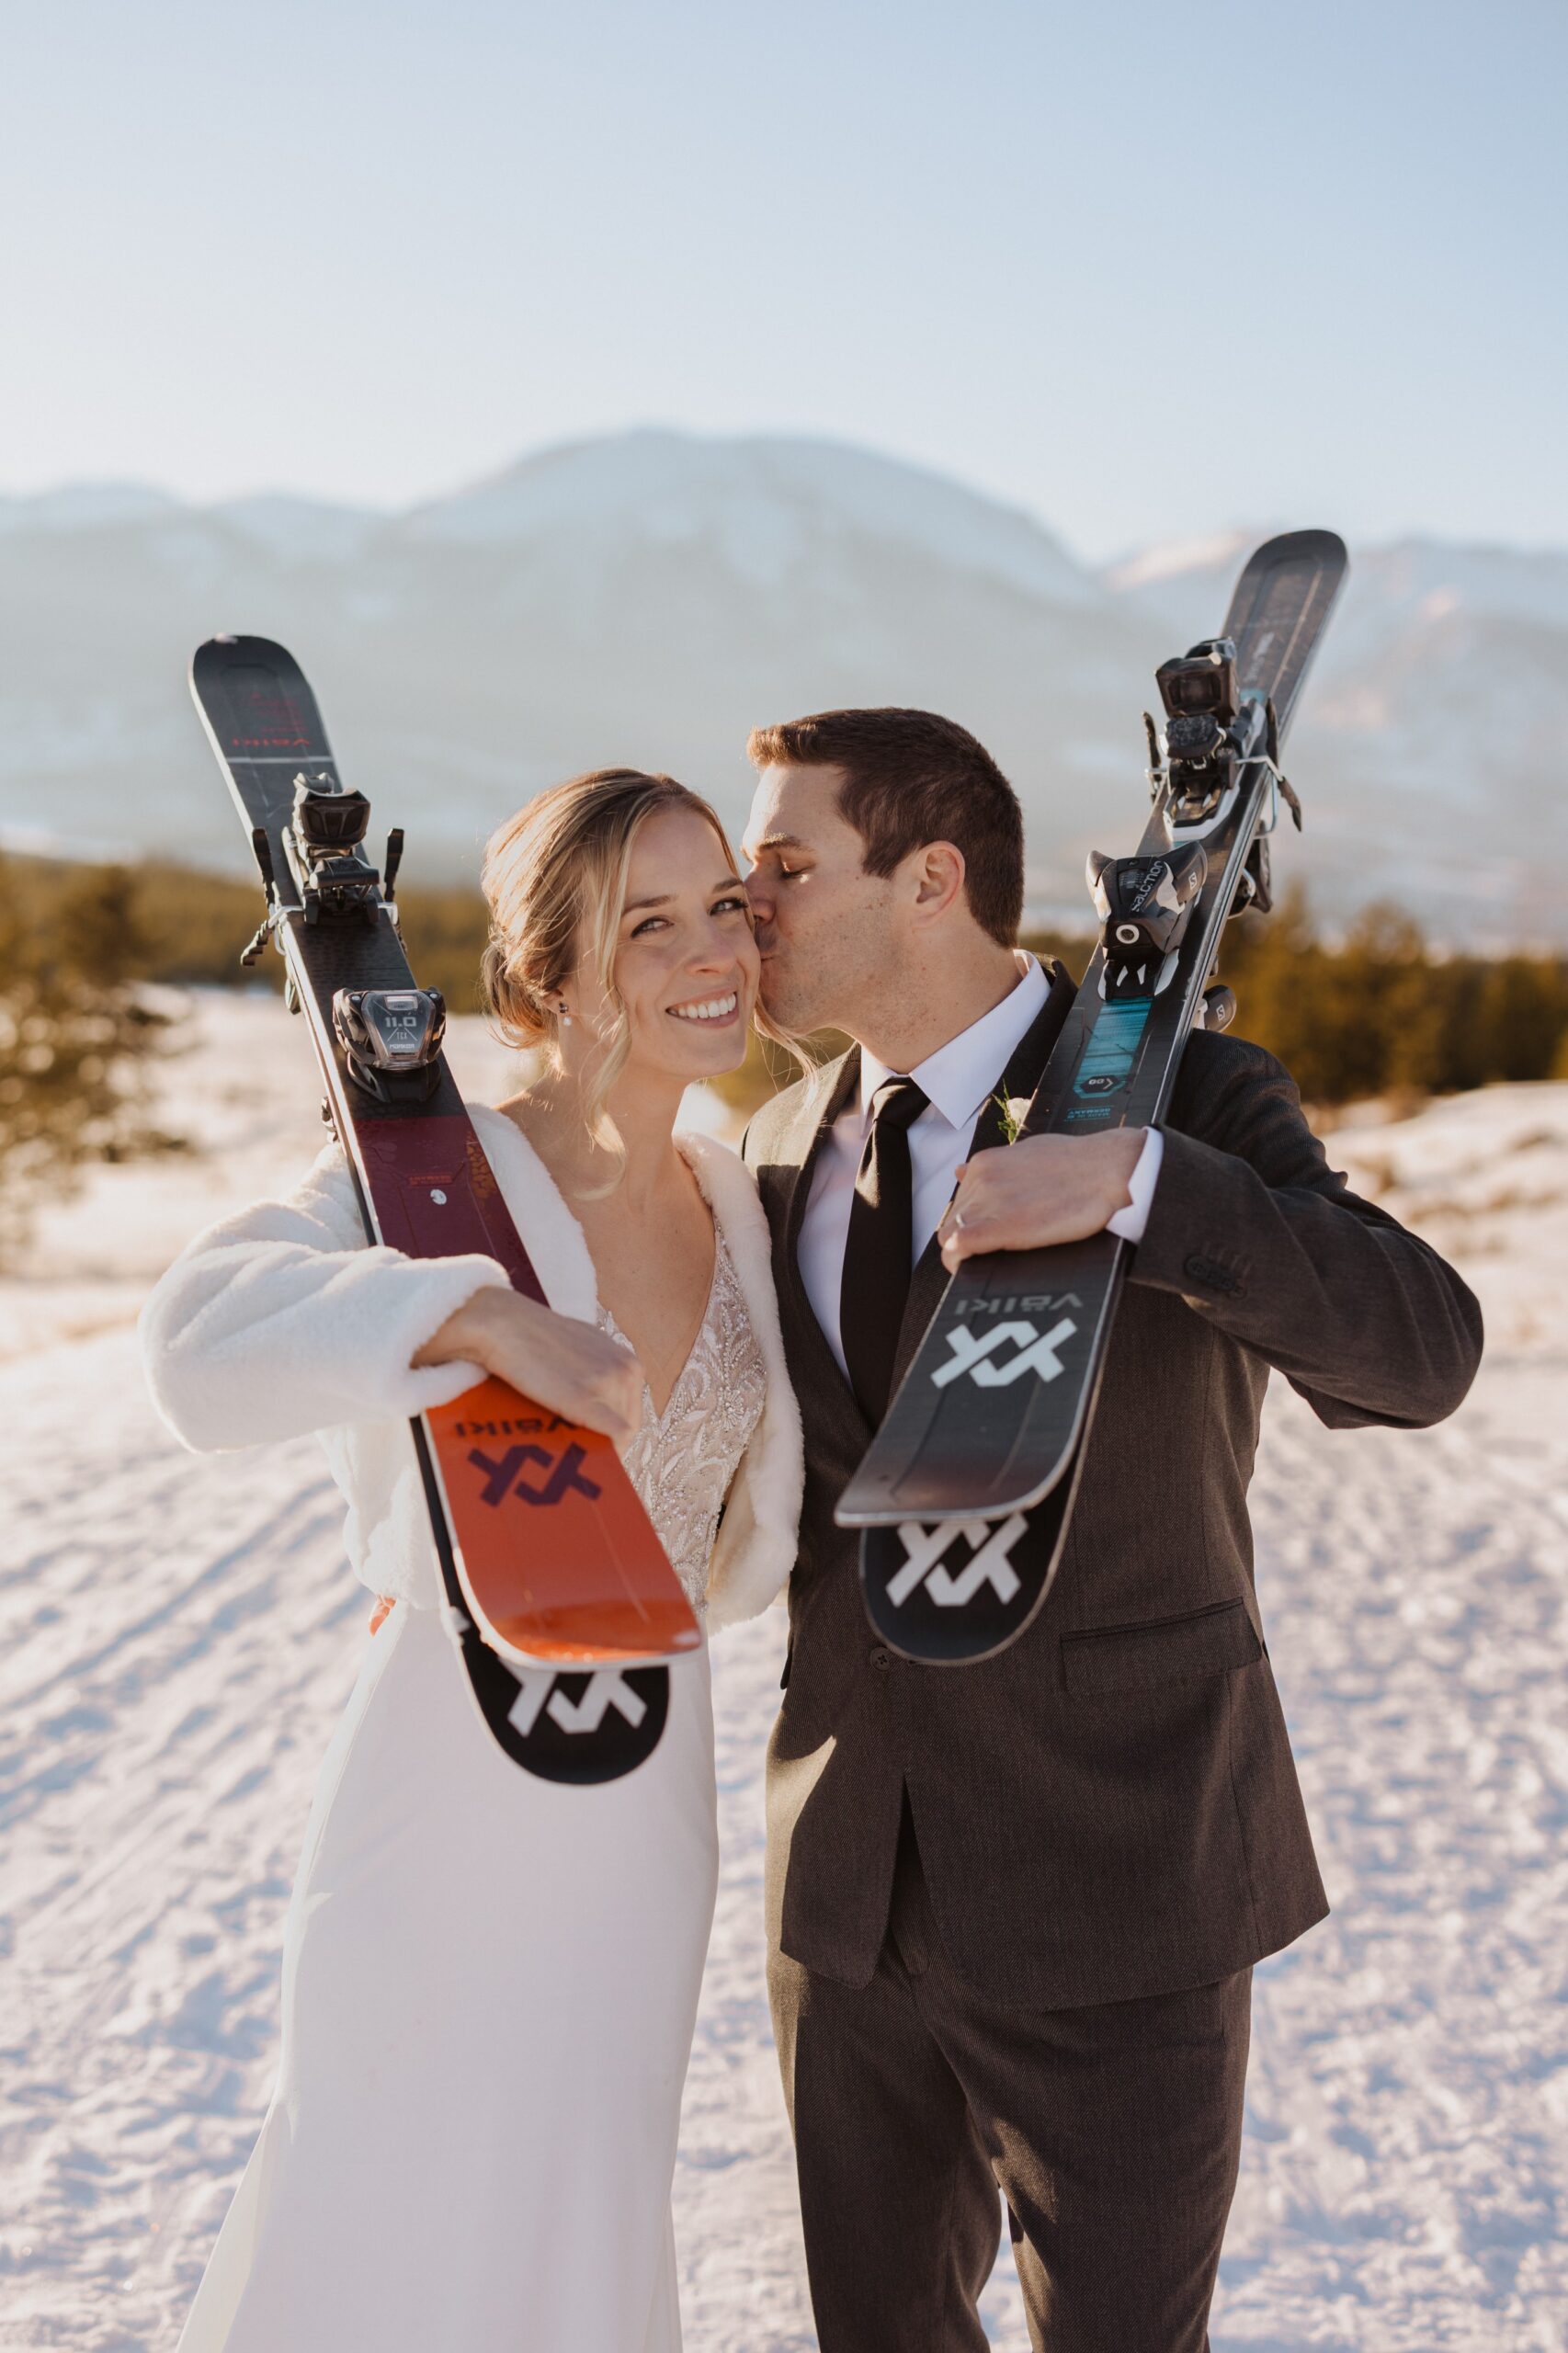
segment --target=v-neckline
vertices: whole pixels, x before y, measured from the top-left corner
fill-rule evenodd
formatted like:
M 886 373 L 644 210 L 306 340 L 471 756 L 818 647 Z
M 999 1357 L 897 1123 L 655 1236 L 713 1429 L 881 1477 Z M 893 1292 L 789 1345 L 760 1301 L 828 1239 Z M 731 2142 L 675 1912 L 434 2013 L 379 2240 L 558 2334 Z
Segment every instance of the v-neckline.
M 713 1221 L 713 1267 L 699 1322 L 661 1407 L 655 1403 L 651 1382 L 644 1378 L 643 1392 L 652 1414 L 653 1427 L 661 1433 L 707 1331 L 719 1282 L 721 1256 L 723 1247 L 722 1235 L 716 1216 Z M 634 1356 L 637 1352 L 635 1344 L 619 1323 L 609 1306 L 600 1296 L 600 1311 L 612 1335 L 625 1344 Z

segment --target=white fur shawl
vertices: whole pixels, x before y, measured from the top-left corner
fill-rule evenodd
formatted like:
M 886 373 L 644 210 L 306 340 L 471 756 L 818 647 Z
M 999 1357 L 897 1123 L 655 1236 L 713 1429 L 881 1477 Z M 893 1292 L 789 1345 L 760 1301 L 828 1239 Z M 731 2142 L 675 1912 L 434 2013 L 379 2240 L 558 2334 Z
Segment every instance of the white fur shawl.
M 475 1289 L 508 1279 L 487 1256 L 415 1261 L 391 1248 L 366 1246 L 345 1157 L 334 1144 L 286 1199 L 261 1202 L 198 1235 L 156 1286 L 140 1324 L 149 1385 L 162 1417 L 193 1450 L 228 1450 L 316 1431 L 347 1506 L 346 1538 L 355 1571 L 370 1589 L 433 1608 L 441 1597 L 407 1419 L 450 1400 L 482 1376 L 464 1364 L 413 1370 L 410 1359 Z M 706 1137 L 681 1133 L 676 1140 L 724 1235 L 767 1370 L 766 1407 L 732 1486 L 710 1574 L 709 1623 L 717 1628 L 755 1615 L 778 1595 L 793 1563 L 803 1472 L 800 1418 L 785 1368 L 766 1219 L 750 1176 L 735 1154 Z M 595 1272 L 581 1227 L 518 1127 L 503 1113 L 478 1107 L 472 1119 L 505 1199 L 554 1310 L 590 1322 L 599 1311 Z

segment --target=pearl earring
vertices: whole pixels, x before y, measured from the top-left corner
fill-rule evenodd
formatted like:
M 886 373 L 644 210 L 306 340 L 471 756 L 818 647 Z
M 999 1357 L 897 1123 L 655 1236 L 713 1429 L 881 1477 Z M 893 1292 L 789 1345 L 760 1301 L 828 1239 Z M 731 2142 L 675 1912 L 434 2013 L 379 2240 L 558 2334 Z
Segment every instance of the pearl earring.
M 572 1017 L 566 1007 L 563 1000 L 559 1008 L 559 1016 L 562 1028 L 572 1026 Z

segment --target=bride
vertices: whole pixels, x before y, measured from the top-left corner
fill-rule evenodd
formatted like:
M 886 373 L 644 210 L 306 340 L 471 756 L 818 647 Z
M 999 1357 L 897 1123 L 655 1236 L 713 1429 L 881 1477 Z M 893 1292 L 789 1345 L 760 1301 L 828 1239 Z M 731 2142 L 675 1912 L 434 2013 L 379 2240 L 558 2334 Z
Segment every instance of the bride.
M 744 892 L 712 810 L 671 779 L 608 769 L 542 793 L 492 840 L 483 877 L 493 921 L 483 975 L 494 1017 L 509 1042 L 546 1049 L 538 1082 L 474 1124 L 551 1306 L 525 1301 L 485 1256 L 422 1263 L 364 1243 L 344 1156 L 329 1148 L 293 1193 L 224 1221 L 194 1241 L 152 1294 L 142 1326 L 150 1382 L 162 1415 L 193 1449 L 222 1449 L 318 1430 L 348 1506 L 347 1545 L 360 1578 L 391 1597 L 323 1767 L 285 1931 L 281 2064 L 277 2092 L 179 2341 L 196 2353 L 676 2353 L 680 2328 L 669 2201 L 679 2109 L 716 1885 L 715 1772 L 707 1648 L 671 1663 L 669 1722 L 650 1760 L 622 1780 L 585 1788 L 528 1777 L 494 1745 L 449 1649 L 407 1420 L 492 1374 L 614 1438 L 673 1564 L 710 1627 L 755 1615 L 776 1595 L 792 1564 L 801 1473 L 799 1421 L 784 1371 L 764 1215 L 737 1157 L 674 1126 L 685 1087 L 741 1061 L 760 972 Z

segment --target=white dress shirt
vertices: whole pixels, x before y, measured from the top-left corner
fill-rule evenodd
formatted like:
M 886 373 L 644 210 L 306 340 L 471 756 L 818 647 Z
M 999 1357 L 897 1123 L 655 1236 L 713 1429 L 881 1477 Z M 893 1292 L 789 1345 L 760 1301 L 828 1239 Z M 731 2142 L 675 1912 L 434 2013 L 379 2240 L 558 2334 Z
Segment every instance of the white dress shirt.
M 1000 1086 L 1009 1060 L 1046 1003 L 1049 984 L 1036 958 L 1018 950 L 1019 983 L 999 1004 L 908 1074 L 929 1097 L 927 1106 L 909 1128 L 912 1174 L 913 1264 L 919 1261 L 952 1195 L 958 1167 L 966 1160 L 981 1111 Z M 840 1367 L 847 1372 L 839 1322 L 843 1268 L 855 1183 L 875 1093 L 894 1074 L 862 1048 L 858 1095 L 841 1112 L 817 1157 L 799 1240 L 798 1263 L 810 1303 Z M 1160 1133 L 1151 1128 L 1130 1184 L 1131 1202 L 1108 1220 L 1108 1229 L 1135 1245 L 1144 1231 L 1164 1149 Z

